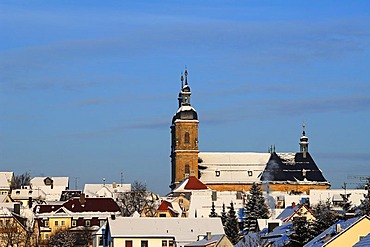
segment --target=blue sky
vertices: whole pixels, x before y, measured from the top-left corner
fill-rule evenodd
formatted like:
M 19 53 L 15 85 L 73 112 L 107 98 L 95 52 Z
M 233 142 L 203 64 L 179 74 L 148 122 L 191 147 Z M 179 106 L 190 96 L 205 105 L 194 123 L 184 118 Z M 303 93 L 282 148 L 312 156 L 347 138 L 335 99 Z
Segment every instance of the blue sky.
M 107 182 L 119 182 L 122 171 L 125 184 L 137 180 L 145 182 L 151 190 L 161 194 L 167 193 L 170 180 L 170 130 L 171 118 L 176 111 L 181 73 L 187 65 L 192 93 L 192 105 L 197 109 L 200 121 L 199 142 L 200 151 L 241 151 L 266 152 L 270 145 L 275 145 L 278 152 L 298 151 L 302 123 L 305 123 L 310 142 L 310 153 L 334 187 L 339 187 L 345 182 L 357 182 L 346 179 L 348 175 L 370 175 L 370 134 L 370 5 L 368 1 L 88 1 L 0 1 L 0 170 L 11 170 L 18 174 L 28 171 L 34 176 L 70 176 L 72 189 L 77 176 L 79 189 L 85 183 L 100 183 L 104 177 Z

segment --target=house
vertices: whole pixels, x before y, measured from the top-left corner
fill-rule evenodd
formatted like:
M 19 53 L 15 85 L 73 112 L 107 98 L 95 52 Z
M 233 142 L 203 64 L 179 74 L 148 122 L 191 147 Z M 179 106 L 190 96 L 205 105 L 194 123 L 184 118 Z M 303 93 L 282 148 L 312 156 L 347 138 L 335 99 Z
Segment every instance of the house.
M 159 207 L 158 206 L 157 212 L 156 212 L 154 217 L 181 217 L 182 215 L 182 211 L 178 204 L 174 203 L 169 202 L 171 201 L 163 200 Z M 174 207 L 177 206 L 176 208 Z
M 21 206 L 19 203 L 13 203 L 13 208 L 9 209 L 8 207 L 0 206 L 0 246 L 9 246 L 22 247 L 33 246 L 37 244 L 39 240 L 39 228 L 37 222 L 23 216 Z
M 41 189 L 37 188 L 35 189 L 31 189 L 28 187 L 21 189 L 13 189 L 11 193 L 11 197 L 14 201 L 19 202 L 25 207 L 27 207 L 31 208 L 34 201 L 36 203 L 41 203 L 41 202 L 46 200 L 46 196 L 45 192 Z
M 311 190 L 310 193 L 310 203 L 312 204 L 316 204 L 320 202 L 321 201 L 325 201 L 329 200 L 333 205 L 334 209 L 341 209 L 340 205 L 344 202 L 344 198 L 346 197 L 350 203 L 354 206 L 359 206 L 364 198 L 364 194 L 367 194 L 367 190 L 361 189 L 331 189 L 329 190 Z
M 120 215 L 121 211 L 116 202 L 111 198 L 85 198 L 82 194 L 80 198 L 72 198 L 65 202 L 55 202 L 51 204 L 42 204 L 34 207 L 34 212 L 41 228 L 41 240 L 47 241 L 53 233 L 59 230 L 81 231 L 88 231 L 92 232 L 95 231 L 104 224 L 108 217 Z
M 196 219 L 186 218 L 146 218 L 118 217 L 114 219 L 108 219 L 104 237 L 104 246 L 125 246 L 129 247 L 138 246 L 146 247 L 151 246 L 178 247 L 182 247 L 197 240 L 199 236 L 206 234 L 206 232 L 211 232 L 216 235 L 225 233 L 220 218 L 200 218 Z
M 111 184 L 105 184 L 107 183 L 101 184 L 85 184 L 83 191 L 83 192 L 86 196 L 87 197 L 108 197 L 112 198 L 116 200 L 118 197 L 120 193 L 128 192 L 131 191 L 131 184 L 118 184 L 114 182 Z
M 15 201 L 7 194 L 0 194 L 0 203 L 10 203 Z
M 185 245 L 185 247 L 233 247 L 233 245 L 230 241 L 225 234 L 212 235 L 211 232 L 207 232 L 203 239 L 189 244 Z
M 0 172 L 0 195 L 8 195 L 10 192 L 11 179 L 10 182 L 8 176 L 9 176 L 8 173 L 2 172 Z
M 45 195 L 45 200 L 48 201 L 59 201 L 63 192 L 64 191 L 69 189 L 69 178 L 67 177 L 35 177 L 31 179 L 30 184 L 30 189 L 33 190 L 42 190 Z
M 304 204 L 300 204 L 296 205 L 294 202 L 291 206 L 286 207 L 286 209 L 275 219 L 279 219 L 283 222 L 294 221 L 292 220 L 296 217 L 304 217 L 308 220 L 314 220 L 315 218 L 312 213 L 310 209 Z
M 363 216 L 361 217 L 357 217 L 346 220 L 341 220 L 337 222 L 306 244 L 304 247 L 318 247 L 325 246 L 329 247 L 333 246 L 337 247 L 346 246 L 352 246 L 357 243 L 370 233 L 370 216 Z

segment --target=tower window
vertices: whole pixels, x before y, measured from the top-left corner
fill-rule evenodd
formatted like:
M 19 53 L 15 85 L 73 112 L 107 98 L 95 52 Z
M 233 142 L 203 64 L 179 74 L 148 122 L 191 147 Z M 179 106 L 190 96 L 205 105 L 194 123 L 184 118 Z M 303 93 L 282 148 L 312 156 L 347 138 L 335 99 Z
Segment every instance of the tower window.
M 190 173 L 190 168 L 189 164 L 186 164 L 185 167 L 185 177 L 188 177 Z
M 189 132 L 185 132 L 185 143 L 188 144 L 190 143 L 190 137 Z

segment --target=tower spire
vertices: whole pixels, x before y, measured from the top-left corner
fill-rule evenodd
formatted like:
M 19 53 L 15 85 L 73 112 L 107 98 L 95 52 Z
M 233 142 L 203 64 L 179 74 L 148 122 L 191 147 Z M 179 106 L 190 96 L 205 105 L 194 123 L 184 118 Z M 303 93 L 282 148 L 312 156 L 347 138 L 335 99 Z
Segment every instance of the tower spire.
M 306 135 L 305 127 L 306 127 L 304 123 L 302 126 L 302 136 L 300 138 L 300 152 L 304 153 L 303 154 L 304 159 L 306 156 L 307 151 L 308 153 L 308 143 L 309 145 L 308 137 Z

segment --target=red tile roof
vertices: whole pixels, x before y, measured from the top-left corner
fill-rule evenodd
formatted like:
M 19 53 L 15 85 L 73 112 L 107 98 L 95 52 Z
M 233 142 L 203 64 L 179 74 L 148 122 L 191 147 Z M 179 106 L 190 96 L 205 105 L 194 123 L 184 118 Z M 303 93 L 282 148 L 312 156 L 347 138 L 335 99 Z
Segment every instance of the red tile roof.
M 195 177 L 189 177 L 189 178 L 186 185 L 185 185 L 184 189 L 189 190 L 201 190 L 208 189 L 208 187 Z

